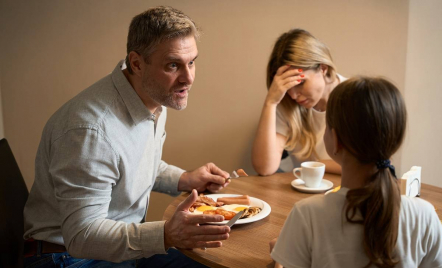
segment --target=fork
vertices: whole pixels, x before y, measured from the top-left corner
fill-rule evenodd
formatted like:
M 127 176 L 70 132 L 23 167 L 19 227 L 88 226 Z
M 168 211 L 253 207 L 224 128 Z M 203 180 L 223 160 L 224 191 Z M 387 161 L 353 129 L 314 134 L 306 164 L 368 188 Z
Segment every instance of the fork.
M 226 182 L 230 182 L 230 180 L 234 178 L 238 178 L 240 177 L 235 170 L 233 171 L 228 175 L 230 175 L 229 178 L 227 178 L 225 182 L 228 183 Z

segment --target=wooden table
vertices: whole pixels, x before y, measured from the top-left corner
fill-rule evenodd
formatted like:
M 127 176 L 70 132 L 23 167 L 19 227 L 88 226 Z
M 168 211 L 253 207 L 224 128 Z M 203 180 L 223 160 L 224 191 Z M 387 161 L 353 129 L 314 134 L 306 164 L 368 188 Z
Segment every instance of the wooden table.
M 223 246 L 219 248 L 211 248 L 204 251 L 200 249 L 188 250 L 184 250 L 180 249 L 183 253 L 193 259 L 210 267 L 273 267 L 273 262 L 269 253 L 269 241 L 278 236 L 281 229 L 295 202 L 311 196 L 314 194 L 301 193 L 291 187 L 291 181 L 296 178 L 290 173 L 278 173 L 271 176 L 264 177 L 256 176 L 244 177 L 237 179 L 233 179 L 230 185 L 218 193 L 231 194 L 245 194 L 265 201 L 270 205 L 272 210 L 269 216 L 259 221 L 240 225 L 234 225 L 231 230 L 229 239 L 223 242 Z M 421 197 L 434 205 L 439 218 L 442 218 L 442 188 L 426 185 L 422 185 L 421 192 Z M 176 198 L 167 208 L 163 216 L 164 220 L 170 219 L 176 209 L 177 205 L 187 197 L 189 193 L 185 193 Z M 325 174 L 324 178 L 333 182 L 334 186 L 340 185 L 340 176 L 329 174 Z

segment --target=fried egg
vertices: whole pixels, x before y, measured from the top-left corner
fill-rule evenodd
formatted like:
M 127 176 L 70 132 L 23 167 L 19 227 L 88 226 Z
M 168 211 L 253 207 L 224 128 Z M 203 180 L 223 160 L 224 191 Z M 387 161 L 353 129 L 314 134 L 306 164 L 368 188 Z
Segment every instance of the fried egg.
M 231 211 L 237 213 L 245 209 L 249 208 L 249 206 L 245 205 L 232 204 L 230 205 L 224 205 L 220 207 L 216 207 L 204 205 L 196 208 L 195 209 L 193 212 L 195 214 L 203 214 L 204 211 L 211 210 L 215 210 L 219 208 L 221 208 L 227 211 Z
M 217 208 L 215 207 L 205 205 L 201 206 L 200 206 L 196 208 L 195 209 L 193 213 L 196 214 L 203 214 L 204 211 L 209 210 L 214 210 Z
M 237 213 L 245 209 L 249 208 L 249 206 L 245 205 L 232 204 L 230 205 L 225 205 L 220 208 L 222 208 L 228 211 L 232 211 Z

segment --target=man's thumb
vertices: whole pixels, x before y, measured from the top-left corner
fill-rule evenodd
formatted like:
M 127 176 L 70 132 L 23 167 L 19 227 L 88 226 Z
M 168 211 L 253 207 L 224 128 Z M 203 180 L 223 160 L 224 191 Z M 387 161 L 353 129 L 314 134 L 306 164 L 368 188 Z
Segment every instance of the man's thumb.
M 196 200 L 197 200 L 198 194 L 196 189 L 193 189 L 189 196 L 182 202 L 177 206 L 177 211 L 188 211 L 189 209 Z

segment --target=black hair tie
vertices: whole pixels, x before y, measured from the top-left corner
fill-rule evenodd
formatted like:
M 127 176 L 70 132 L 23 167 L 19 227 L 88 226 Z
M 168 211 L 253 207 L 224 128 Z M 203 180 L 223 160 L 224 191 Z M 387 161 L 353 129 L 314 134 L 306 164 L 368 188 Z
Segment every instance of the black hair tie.
M 388 160 L 380 160 L 376 162 L 376 165 L 378 169 L 382 169 L 389 168 L 390 171 L 392 175 L 396 178 L 397 178 L 395 172 L 395 167 L 392 165 L 391 164 L 390 160 L 386 159 Z

